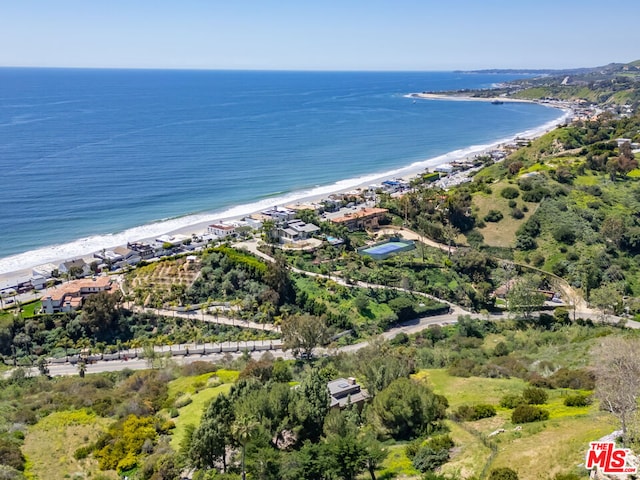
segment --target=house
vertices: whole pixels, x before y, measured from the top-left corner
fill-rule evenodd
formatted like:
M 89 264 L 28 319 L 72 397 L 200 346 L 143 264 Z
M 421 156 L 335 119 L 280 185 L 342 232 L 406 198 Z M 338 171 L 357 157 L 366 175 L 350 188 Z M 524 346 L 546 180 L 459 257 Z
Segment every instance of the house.
M 84 277 L 90 274 L 91 270 L 89 265 L 82 259 L 76 259 L 74 260 L 66 261 L 60 264 L 58 267 L 60 274 L 65 275 L 72 274 L 79 278 Z
M 277 222 L 282 221 L 289 221 L 295 218 L 296 212 L 293 210 L 286 208 L 276 206 L 261 212 L 264 215 Z
M 243 220 L 246 224 L 254 230 L 259 230 L 263 227 L 264 216 L 263 216 L 259 214 L 255 214 L 248 217 L 245 217 Z
M 179 234 L 174 235 L 163 235 L 157 238 L 156 237 L 157 250 L 161 250 L 165 248 L 165 246 L 170 246 L 170 248 L 175 247 L 182 245 L 186 241 L 192 238 L 185 235 Z
M 58 266 L 52 263 L 45 263 L 47 264 L 38 265 L 32 269 L 32 274 L 35 276 L 41 276 L 47 278 L 51 278 L 54 271 L 58 270 Z
M 387 214 L 388 210 L 383 208 L 365 208 L 352 213 L 348 213 L 343 216 L 331 219 L 333 223 L 346 226 L 349 231 L 352 231 L 366 229 L 378 229 L 380 222 Z
M 298 212 L 308 210 L 312 211 L 315 213 L 320 213 L 323 209 L 322 204 L 315 203 L 299 203 L 287 205 L 286 208 L 293 211 Z
M 138 254 L 139 253 L 128 247 L 120 246 L 113 249 L 114 253 L 120 256 L 120 262 L 121 262 L 127 265 L 134 265 L 140 262 L 143 258 Z
M 328 382 L 327 386 L 329 391 L 330 399 L 330 407 L 343 409 L 350 404 L 361 406 L 370 396 L 367 391 L 360 386 L 352 376 L 347 379 L 341 378 Z
M 98 252 L 94 253 L 94 258 L 97 258 L 101 260 L 106 264 L 114 264 L 124 259 L 121 254 L 117 253 L 113 250 L 103 250 Z
M 93 278 L 71 281 L 55 288 L 48 290 L 41 299 L 43 311 L 48 314 L 76 310 L 81 307 L 84 299 L 89 295 L 105 291 L 111 290 L 111 279 L 108 277 L 95 277 Z
M 143 260 L 147 260 L 153 257 L 155 253 L 153 248 L 151 245 L 140 242 L 127 243 L 127 248 L 128 248 L 136 252 Z
M 232 225 L 229 225 L 221 223 L 216 223 L 218 224 L 213 224 L 209 225 L 206 232 L 212 234 L 220 238 L 223 238 L 234 235 L 236 232 L 236 227 Z
M 286 243 L 296 242 L 307 239 L 315 233 L 321 230 L 319 227 L 311 223 L 307 224 L 301 220 L 294 220 L 287 223 L 286 227 L 278 229 L 278 236 L 281 242 Z

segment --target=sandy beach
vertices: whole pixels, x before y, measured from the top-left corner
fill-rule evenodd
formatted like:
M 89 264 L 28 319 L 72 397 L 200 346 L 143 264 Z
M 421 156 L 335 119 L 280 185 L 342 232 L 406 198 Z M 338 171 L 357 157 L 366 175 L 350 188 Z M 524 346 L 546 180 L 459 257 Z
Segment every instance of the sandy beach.
M 306 191 L 293 192 L 273 199 L 265 199 L 249 204 L 231 208 L 223 212 L 192 215 L 138 227 L 119 233 L 81 239 L 68 244 L 56 245 L 0 259 L 0 289 L 7 288 L 17 279 L 30 276 L 32 267 L 46 263 L 58 264 L 66 260 L 91 257 L 94 253 L 104 249 L 109 249 L 136 241 L 152 241 L 162 235 L 182 234 L 189 236 L 193 234 L 202 235 L 206 230 L 208 225 L 214 222 L 238 220 L 276 205 L 281 207 L 288 204 L 317 202 L 332 194 L 348 192 L 393 178 L 410 179 L 440 165 L 484 154 L 518 138 L 535 138 L 565 122 L 571 111 L 564 108 L 564 115 L 546 124 L 487 145 L 471 146 L 385 172 L 375 173 L 322 186 Z M 427 100 L 493 101 L 489 99 L 482 99 L 471 97 L 454 97 L 432 94 L 409 94 Z
M 465 95 L 426 93 L 413 93 L 408 95 L 409 98 L 414 98 L 430 100 L 462 101 L 468 101 L 487 102 L 491 103 L 495 102 L 512 103 L 540 103 L 532 100 L 522 99 L 517 99 L 506 97 L 477 97 Z

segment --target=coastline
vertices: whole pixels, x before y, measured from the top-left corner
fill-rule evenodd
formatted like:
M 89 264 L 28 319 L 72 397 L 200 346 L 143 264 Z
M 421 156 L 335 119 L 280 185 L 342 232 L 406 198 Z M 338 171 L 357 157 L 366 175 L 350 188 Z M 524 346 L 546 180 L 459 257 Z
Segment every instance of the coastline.
M 413 178 L 426 170 L 447 163 L 482 154 L 494 149 L 503 144 L 512 142 L 516 138 L 534 139 L 567 120 L 571 111 L 567 108 L 548 104 L 544 106 L 563 110 L 563 114 L 552 121 L 506 138 L 483 145 L 473 145 L 404 166 L 383 172 L 377 172 L 358 177 L 341 180 L 329 185 L 325 185 L 306 190 L 294 191 L 278 197 L 263 199 L 247 204 L 235 206 L 222 211 L 184 216 L 143 225 L 120 232 L 83 238 L 63 244 L 48 246 L 0 259 L 0 289 L 14 279 L 30 275 L 32 268 L 45 263 L 56 263 L 75 258 L 87 257 L 98 251 L 124 245 L 128 242 L 153 240 L 162 235 L 202 233 L 211 222 L 237 220 L 275 205 L 282 205 L 318 201 L 332 194 L 347 192 L 394 177 Z M 456 100 L 467 101 L 466 98 L 432 94 L 410 94 L 406 97 L 413 98 L 417 95 L 426 100 Z M 469 100 L 489 101 L 493 100 L 469 97 Z M 525 103 L 538 103 L 529 101 L 521 101 Z
M 490 103 L 496 102 L 509 103 L 533 103 L 540 104 L 540 102 L 526 99 L 518 99 L 507 97 L 476 97 L 465 95 L 444 94 L 430 93 L 413 93 L 407 95 L 407 98 L 413 98 L 429 100 L 463 101 L 491 102 Z

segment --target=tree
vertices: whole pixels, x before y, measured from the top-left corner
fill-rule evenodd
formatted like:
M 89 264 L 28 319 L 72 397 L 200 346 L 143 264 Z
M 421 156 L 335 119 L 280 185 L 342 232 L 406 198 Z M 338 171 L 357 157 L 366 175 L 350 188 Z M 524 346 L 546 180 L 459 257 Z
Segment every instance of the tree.
M 246 454 L 246 447 L 250 440 L 255 430 L 259 424 L 253 417 L 243 415 L 235 420 L 231 426 L 231 434 L 235 441 L 240 445 L 242 450 L 241 463 L 241 472 L 242 480 L 246 480 L 245 460 Z
M 327 438 L 327 447 L 333 468 L 342 480 L 354 480 L 358 474 L 364 471 L 366 464 L 365 458 L 366 456 L 366 450 L 353 432 L 346 435 L 333 435 Z
M 364 460 L 364 466 L 371 476 L 371 480 L 376 480 L 375 472 L 386 458 L 388 454 L 388 450 L 382 447 L 382 444 L 377 439 L 375 435 L 372 431 L 368 431 L 362 435 L 362 444 L 364 448 L 363 458 Z
M 86 369 L 86 364 L 84 361 L 80 361 L 78 364 L 78 369 L 80 378 L 84 378 L 85 377 Z
M 203 416 L 199 427 L 194 431 L 189 451 L 189 457 L 194 466 L 201 468 L 213 468 L 219 460 L 223 466 L 223 473 L 226 473 L 226 447 L 231 444 L 232 435 L 231 432 L 231 425 L 234 419 L 234 415 L 231 401 L 227 395 L 218 395 L 210 404 Z
M 276 229 L 276 222 L 273 220 L 264 220 L 261 229 L 262 235 L 262 239 L 267 243 L 274 243 L 277 238 Z
M 439 421 L 444 418 L 448 403 L 444 397 L 436 395 L 424 384 L 405 378 L 400 378 L 393 382 L 376 396 L 373 402 L 371 410 L 377 421 L 393 438 L 407 440 L 423 434 L 428 434 L 434 431 Z
M 638 400 L 640 396 L 640 358 L 637 354 L 640 348 L 640 341 L 636 339 L 628 339 L 617 337 L 610 337 L 602 340 L 601 344 L 594 352 L 596 363 L 595 367 L 596 377 L 596 396 L 600 399 L 601 407 L 616 416 L 620 421 L 623 434 L 623 441 L 628 444 L 631 439 L 628 434 L 629 424 L 633 414 L 638 408 Z
M 266 273 L 264 277 L 264 282 L 275 291 L 278 295 L 277 305 L 282 305 L 286 303 L 294 303 L 295 299 L 295 292 L 292 281 L 290 277 L 289 267 L 285 258 L 281 255 L 276 255 L 274 262 L 268 262 Z
M 544 304 L 545 299 L 544 294 L 538 291 L 538 282 L 533 276 L 524 276 L 517 280 L 511 287 L 507 295 L 507 303 L 509 311 L 523 314 L 525 318 L 529 318 L 532 312 L 539 310 Z
M 288 316 L 282 323 L 281 329 L 283 340 L 283 348 L 286 350 L 291 349 L 296 357 L 300 352 L 307 358 L 311 357 L 314 348 L 325 343 L 328 338 L 328 329 L 325 320 L 321 317 L 317 317 L 306 314 Z
M 601 315 L 602 321 L 605 321 L 607 313 L 617 313 L 622 307 L 622 295 L 618 286 L 619 285 L 609 283 L 593 290 L 592 291 L 590 297 L 590 303 L 601 311 Z
M 326 378 L 320 373 L 318 368 L 313 368 L 309 373 L 302 381 L 299 387 L 296 391 L 296 398 L 293 407 L 293 411 L 298 423 L 302 425 L 301 433 L 307 438 L 314 441 L 321 437 L 324 422 L 330 407 L 330 401 Z
M 38 359 L 37 364 L 38 369 L 41 375 L 48 377 L 49 377 L 49 370 L 47 362 L 45 357 L 41 355 Z

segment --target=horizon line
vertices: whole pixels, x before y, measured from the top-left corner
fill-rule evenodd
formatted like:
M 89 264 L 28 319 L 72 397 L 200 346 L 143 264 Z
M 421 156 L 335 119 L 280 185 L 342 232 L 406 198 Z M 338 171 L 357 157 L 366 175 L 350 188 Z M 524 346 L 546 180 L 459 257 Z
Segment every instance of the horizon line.
M 298 69 L 292 68 L 220 68 L 198 67 L 137 67 L 125 66 L 121 67 L 105 66 L 44 66 L 22 65 L 0 65 L 0 69 L 67 70 L 117 70 L 154 71 L 190 71 L 213 72 L 254 72 L 313 73 L 419 73 L 442 72 L 471 72 L 494 71 L 515 71 L 525 73 L 529 72 L 533 73 L 538 72 L 562 71 L 580 68 L 596 68 L 594 67 L 581 67 L 547 68 L 534 67 L 528 68 L 504 67 L 489 67 L 465 69 L 466 68 L 444 69 L 322 69 L 302 68 Z

